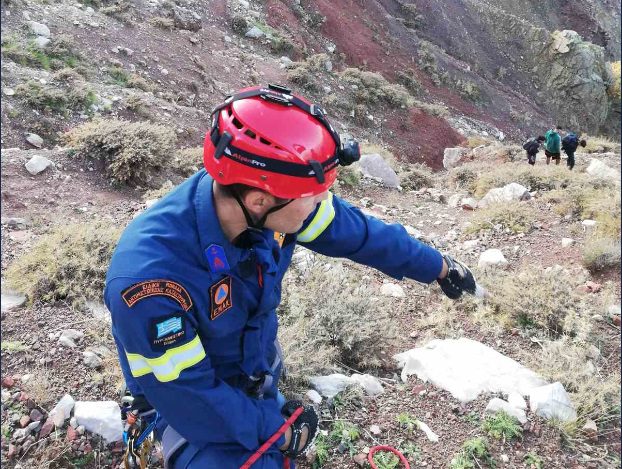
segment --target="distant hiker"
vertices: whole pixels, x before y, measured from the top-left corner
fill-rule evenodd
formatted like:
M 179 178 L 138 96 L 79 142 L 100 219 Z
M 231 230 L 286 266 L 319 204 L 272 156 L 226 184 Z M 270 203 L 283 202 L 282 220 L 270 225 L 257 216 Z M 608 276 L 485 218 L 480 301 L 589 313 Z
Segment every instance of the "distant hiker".
M 576 134 L 570 131 L 561 141 L 561 148 L 568 155 L 567 162 L 567 166 L 571 171 L 575 164 L 575 153 L 578 146 L 586 147 L 586 140 L 584 139 L 579 140 Z
M 453 300 L 478 291 L 472 272 L 462 263 L 409 235 L 402 225 L 390 224 L 366 214 L 329 191 L 337 178 L 337 166 L 351 164 L 360 158 L 358 143 L 352 140 L 342 141 L 319 107 L 281 86 L 247 88 L 230 96 L 213 110 L 204 144 L 203 168 L 130 223 L 119 241 L 109 267 L 104 298 L 112 319 L 112 328 L 125 381 L 134 399 L 132 406 L 142 424 L 153 418 L 156 438 L 160 439 L 167 469 L 231 469 L 250 466 L 244 462 L 258 458 L 252 469 L 272 469 L 295 468 L 292 460 L 306 452 L 318 430 L 318 416 L 313 407 L 296 400 L 286 401 L 278 388 L 284 360 L 277 339 L 278 320 L 276 310 L 281 301 L 282 281 L 298 245 L 327 256 L 342 257 L 371 267 L 397 279 L 409 278 L 425 284 L 437 282 L 445 295 Z M 128 461 L 134 464 L 136 448 L 143 440 L 128 433 Z M 331 292 L 315 290 L 312 295 L 339 295 L 339 284 Z M 141 427 L 128 417 L 126 425 Z
M 561 142 L 561 138 L 559 132 L 562 128 L 558 126 L 556 129 L 552 129 L 548 130 L 545 134 L 545 146 L 546 164 L 549 165 L 551 158 L 555 160 L 555 164 L 559 165 L 561 158 L 560 148 Z
M 523 144 L 523 148 L 527 154 L 528 163 L 531 165 L 535 165 L 536 155 L 539 151 L 540 147 L 545 140 L 545 136 L 539 136 L 536 138 L 532 138 L 528 140 Z

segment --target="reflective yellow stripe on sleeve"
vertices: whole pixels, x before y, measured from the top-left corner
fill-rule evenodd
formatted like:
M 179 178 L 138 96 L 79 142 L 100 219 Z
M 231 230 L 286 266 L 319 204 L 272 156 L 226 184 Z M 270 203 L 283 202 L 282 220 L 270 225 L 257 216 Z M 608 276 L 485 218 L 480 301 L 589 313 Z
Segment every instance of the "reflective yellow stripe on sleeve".
M 182 371 L 200 362 L 206 355 L 205 351 L 198 335 L 193 340 L 183 345 L 169 349 L 162 356 L 155 358 L 147 358 L 138 354 L 126 352 L 126 354 L 131 371 L 133 377 L 138 377 L 153 373 L 158 381 L 163 382 L 168 382 L 177 379 Z
M 315 216 L 307 228 L 298 235 L 297 240 L 300 242 L 310 242 L 314 240 L 325 230 L 335 217 L 335 211 L 333 205 L 333 194 L 329 192 L 328 198 L 320 203 L 320 207 Z

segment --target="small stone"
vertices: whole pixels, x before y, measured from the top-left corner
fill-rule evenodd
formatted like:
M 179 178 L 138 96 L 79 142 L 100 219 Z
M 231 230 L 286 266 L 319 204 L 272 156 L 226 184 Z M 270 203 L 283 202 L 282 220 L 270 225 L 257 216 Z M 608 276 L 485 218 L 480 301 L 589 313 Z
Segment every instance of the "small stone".
M 592 420 L 588 418 L 582 428 L 582 432 L 592 441 L 597 441 L 598 437 L 598 429 L 596 423 Z
M 391 283 L 384 283 L 381 288 L 381 294 L 385 296 L 389 296 L 399 298 L 404 298 L 406 295 L 402 287 L 399 285 Z
M 248 30 L 245 34 L 245 37 L 256 39 L 265 36 L 265 33 L 260 29 L 256 26 L 254 26 Z
M 380 435 L 382 432 L 379 426 L 377 425 L 371 425 L 370 430 L 370 432 L 374 435 Z
M 613 324 L 618 327 L 622 326 L 621 325 L 621 317 L 619 316 L 613 316 L 612 319 Z
M 367 454 L 363 453 L 359 453 L 353 457 L 354 462 L 359 466 L 362 467 L 366 467 L 367 465 L 367 458 L 368 458 Z
M 571 238 L 562 238 L 561 243 L 563 248 L 566 248 L 572 246 L 575 242 L 575 240 Z
M 586 282 L 586 284 L 587 287 L 591 293 L 596 293 L 602 290 L 602 285 L 598 283 L 590 281 Z
M 306 396 L 309 400 L 315 404 L 321 404 L 321 403 L 323 399 L 321 395 L 315 390 L 312 389 L 307 391 Z
M 169 71 L 167 69 L 163 68 L 162 68 L 160 72 L 163 74 L 161 75 L 165 75 L 165 76 L 169 74 Z
M 42 49 L 43 49 L 52 41 L 48 38 L 43 36 L 37 36 L 34 42 L 37 48 Z
M 3 88 L 3 93 L 7 96 L 11 96 L 15 95 L 15 90 L 11 88 Z
M 71 417 L 70 421 L 69 423 L 72 428 L 77 428 L 78 426 L 77 419 L 75 417 Z
M 43 415 L 38 409 L 34 408 L 35 409 L 32 409 L 29 416 L 31 421 L 39 421 L 43 419 Z
M 48 27 L 44 24 L 33 21 L 28 21 L 28 25 L 30 26 L 31 30 L 34 34 L 48 38 L 50 37 L 51 33 Z
M 23 428 L 27 426 L 30 422 L 30 417 L 27 415 L 25 415 L 20 418 L 19 423 L 20 427 Z
M 508 463 L 509 461 L 509 456 L 505 454 L 501 454 L 500 457 L 501 461 L 505 463 Z
M 84 434 L 86 430 L 84 425 L 80 425 L 76 427 L 76 431 L 79 435 L 83 435 Z
M 2 384 L 1 382 L 2 387 L 8 389 L 12 388 L 15 384 L 15 381 L 13 377 L 7 376 L 2 379 Z
M 78 437 L 77 430 L 70 426 L 67 428 L 67 432 L 66 437 L 67 441 L 73 441 L 77 439 Z
M 44 143 L 42 138 L 38 135 L 33 133 L 30 133 L 26 134 L 26 141 L 30 144 L 37 148 L 42 148 Z
M 12 459 L 16 456 L 17 452 L 17 446 L 12 444 L 9 444 L 7 453 L 6 455 L 8 459 Z
M 85 351 L 84 353 L 83 351 L 83 363 L 89 367 L 90 368 L 98 368 L 102 365 L 103 361 L 98 355 L 93 352 L 89 351 Z
M 46 169 L 54 163 L 47 158 L 39 155 L 34 155 L 25 165 L 27 171 L 32 175 L 36 175 L 40 173 Z

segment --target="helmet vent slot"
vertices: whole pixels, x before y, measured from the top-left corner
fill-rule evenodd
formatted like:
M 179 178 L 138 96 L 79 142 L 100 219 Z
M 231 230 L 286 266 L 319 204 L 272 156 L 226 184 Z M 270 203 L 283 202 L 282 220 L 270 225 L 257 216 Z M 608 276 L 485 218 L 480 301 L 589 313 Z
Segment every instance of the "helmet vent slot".
M 243 127 L 243 125 L 237 118 L 233 117 L 232 122 L 234 126 L 238 129 L 242 129 Z
M 262 137 L 259 137 L 260 142 L 266 145 L 272 145 L 271 142 Z
M 256 135 L 252 130 L 248 129 L 243 133 L 251 138 L 256 138 Z

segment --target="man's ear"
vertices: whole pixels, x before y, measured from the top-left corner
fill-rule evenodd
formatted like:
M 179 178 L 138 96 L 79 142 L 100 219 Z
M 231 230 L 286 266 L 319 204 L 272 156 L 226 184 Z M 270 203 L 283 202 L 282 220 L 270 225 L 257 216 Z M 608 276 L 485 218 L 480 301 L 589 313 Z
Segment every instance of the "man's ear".
M 260 216 L 264 214 L 267 209 L 271 208 L 274 204 L 274 199 L 272 195 L 268 193 L 258 189 L 250 189 L 243 197 L 243 201 L 245 206 L 249 211 L 255 215 Z

